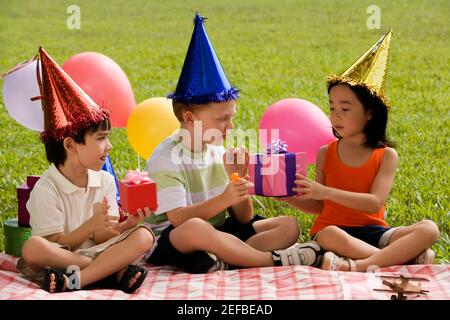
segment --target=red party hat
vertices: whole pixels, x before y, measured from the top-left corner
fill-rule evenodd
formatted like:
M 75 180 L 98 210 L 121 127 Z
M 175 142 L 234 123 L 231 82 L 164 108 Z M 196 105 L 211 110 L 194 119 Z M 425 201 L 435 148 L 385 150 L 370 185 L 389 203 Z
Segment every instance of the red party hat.
M 41 140 L 45 142 L 53 140 L 59 140 L 69 136 L 74 136 L 81 130 L 87 128 L 108 118 L 109 116 L 109 110 L 102 108 L 95 103 L 46 52 L 41 46 L 39 52 L 40 63 L 37 63 L 37 76 L 41 95 L 40 97 L 44 114 L 44 130 L 41 134 Z M 42 72 L 38 71 L 41 67 Z

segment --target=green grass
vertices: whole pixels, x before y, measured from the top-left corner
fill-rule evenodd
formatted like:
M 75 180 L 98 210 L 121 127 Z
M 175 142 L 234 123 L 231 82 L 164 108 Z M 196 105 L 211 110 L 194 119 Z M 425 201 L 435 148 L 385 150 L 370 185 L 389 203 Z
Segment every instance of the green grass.
M 448 1 L 376 1 L 381 10 L 382 30 L 370 30 L 366 28 L 367 8 L 374 1 L 241 1 L 204 1 L 200 4 L 193 1 L 76 1 L 81 9 L 81 30 L 67 30 L 66 25 L 66 8 L 75 1 L 47 1 L 0 1 L 0 71 L 5 71 L 20 62 L 33 56 L 41 44 L 61 64 L 74 54 L 85 51 L 96 51 L 111 57 L 123 68 L 130 80 L 137 102 L 156 96 L 164 96 L 175 87 L 192 31 L 192 19 L 196 10 L 208 17 L 207 30 L 230 81 L 242 89 L 235 125 L 243 129 L 257 128 L 261 116 L 267 106 L 283 98 L 296 97 L 307 99 L 327 112 L 326 77 L 329 73 L 342 71 L 377 40 L 390 27 L 394 28 L 391 52 L 387 94 L 392 106 L 388 133 L 398 146 L 400 164 L 388 202 L 388 223 L 395 225 L 406 225 L 426 218 L 435 221 L 441 230 L 441 238 L 435 246 L 439 261 L 445 263 L 450 261 L 450 224 L 449 127 L 450 123 L 449 92 L 449 23 L 450 5 Z M 17 214 L 16 187 L 30 174 L 39 174 L 48 167 L 38 134 L 21 126 L 9 117 L 4 106 L 0 103 L 0 221 Z M 125 129 L 114 129 L 111 138 L 114 147 L 111 157 L 118 175 L 122 176 L 126 170 L 136 168 L 137 158 L 127 141 Z M 260 198 L 266 206 L 265 212 L 256 204 L 256 212 L 269 216 L 288 214 L 297 216 L 303 230 L 302 239 L 306 239 L 313 218 L 271 200 Z M 4 248 L 1 228 L 0 233 L 0 251 Z

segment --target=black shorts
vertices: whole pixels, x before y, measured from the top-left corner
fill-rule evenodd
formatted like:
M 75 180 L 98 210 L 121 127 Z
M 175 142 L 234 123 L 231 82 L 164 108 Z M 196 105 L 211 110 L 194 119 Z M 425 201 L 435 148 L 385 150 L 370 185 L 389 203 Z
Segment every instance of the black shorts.
M 337 226 L 346 232 L 353 237 L 361 240 L 375 247 L 379 248 L 383 248 L 388 245 L 391 237 L 396 228 L 386 227 L 382 226 L 372 225 L 373 226 L 353 227 L 349 227 Z M 312 237 L 315 241 L 317 233 Z
M 147 260 L 147 262 L 156 265 L 174 265 L 192 273 L 204 273 L 216 262 L 204 251 L 196 251 L 188 254 L 180 252 L 174 247 L 170 241 L 170 232 L 175 228 L 171 225 L 162 231 L 155 248 L 153 252 Z M 265 218 L 256 214 L 249 223 L 245 224 L 240 223 L 237 219 L 232 216 L 228 217 L 223 225 L 219 227 L 216 227 L 217 230 L 231 234 L 244 241 L 256 234 L 256 232 L 253 226 L 253 222 L 264 219 Z

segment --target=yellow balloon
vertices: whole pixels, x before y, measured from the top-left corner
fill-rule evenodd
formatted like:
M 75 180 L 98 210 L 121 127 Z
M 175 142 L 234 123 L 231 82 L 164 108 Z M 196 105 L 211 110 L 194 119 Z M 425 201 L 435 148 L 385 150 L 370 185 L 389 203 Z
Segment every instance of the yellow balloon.
M 171 135 L 174 131 L 180 127 L 180 124 L 173 112 L 172 105 L 172 100 L 160 97 L 156 97 L 145 100 L 136 106 L 128 118 L 127 127 L 127 136 L 130 143 L 134 150 L 142 157 L 146 159 L 149 159 L 157 145 L 161 143 L 163 139 Z

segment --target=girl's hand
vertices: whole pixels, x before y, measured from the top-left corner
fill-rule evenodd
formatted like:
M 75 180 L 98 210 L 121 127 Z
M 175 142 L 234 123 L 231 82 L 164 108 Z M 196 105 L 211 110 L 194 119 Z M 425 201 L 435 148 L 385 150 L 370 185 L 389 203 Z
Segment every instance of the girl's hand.
M 90 219 L 87 220 L 88 225 L 89 223 L 90 231 L 92 234 L 97 231 L 101 231 L 101 230 L 110 232 L 117 235 L 119 234 L 115 228 L 117 224 L 118 217 L 108 215 L 108 211 L 109 207 L 106 197 L 104 197 L 101 203 L 94 203 L 93 208 L 93 214 Z
M 294 181 L 297 186 L 296 188 L 293 188 L 293 191 L 298 192 L 297 198 L 303 199 L 324 200 L 327 192 L 327 187 L 304 176 L 300 174 L 296 174 L 297 180 Z
M 133 227 L 134 227 L 143 221 L 145 217 L 147 217 L 153 214 L 153 212 L 147 207 L 145 207 L 143 211 L 141 208 L 137 209 L 137 213 L 138 214 L 134 215 L 129 214 L 127 220 L 125 221 L 127 229 Z

